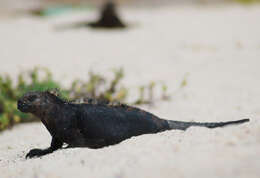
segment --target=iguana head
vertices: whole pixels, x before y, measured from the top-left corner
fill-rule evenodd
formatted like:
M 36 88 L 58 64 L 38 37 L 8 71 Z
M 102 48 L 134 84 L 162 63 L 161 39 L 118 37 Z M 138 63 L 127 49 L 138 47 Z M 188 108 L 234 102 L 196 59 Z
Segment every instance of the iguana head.
M 40 91 L 36 91 L 32 92 L 29 92 L 25 94 L 18 100 L 17 104 L 17 108 L 21 111 L 27 113 L 36 113 L 39 111 L 41 111 L 48 108 L 49 107 L 54 105 L 52 104 L 58 104 L 62 101 L 57 97 L 57 95 L 50 91 L 38 92 Z

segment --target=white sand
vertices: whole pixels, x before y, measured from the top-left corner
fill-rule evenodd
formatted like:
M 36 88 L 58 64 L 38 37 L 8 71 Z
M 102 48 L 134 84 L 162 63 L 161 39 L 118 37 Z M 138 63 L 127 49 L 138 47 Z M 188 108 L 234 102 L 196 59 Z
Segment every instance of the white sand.
M 18 126 L 14 129 L 0 134 L 0 178 L 7 178 L 15 177 L 24 178 L 64 178 L 68 177 L 117 178 L 174 178 L 187 178 L 191 177 L 206 178 L 212 177 L 233 178 L 260 178 L 260 172 L 260 62 L 260 6 L 231 7 L 166 7 L 158 9 L 127 9 L 122 13 L 125 19 L 133 25 L 131 29 L 124 31 L 95 31 L 88 29 L 73 29 L 61 32 L 54 30 L 54 26 L 84 19 L 86 14 L 88 20 L 95 16 L 92 12 L 85 14 L 73 14 L 45 19 L 40 19 L 28 17 L 12 19 L 1 18 L 0 27 L 0 73 L 6 72 L 14 76 L 20 71 L 36 65 L 47 66 L 54 72 L 56 78 L 67 84 L 74 78 L 79 77 L 85 79 L 90 69 L 108 74 L 111 68 L 119 66 L 124 67 L 126 74 L 125 83 L 131 87 L 134 96 L 134 88 L 139 84 L 153 80 L 164 80 L 169 87 L 169 91 L 172 95 L 172 100 L 168 102 L 158 103 L 155 108 L 147 108 L 152 112 L 161 117 L 171 119 L 188 121 L 192 120 L 212 122 L 251 118 L 251 122 L 247 124 L 216 129 L 192 128 L 185 132 L 179 131 L 169 131 L 157 134 L 140 136 L 125 141 L 117 145 L 97 150 L 82 148 L 60 150 L 39 159 L 24 160 L 25 154 L 34 147 L 43 148 L 49 146 L 50 136 L 42 124 L 37 123 Z M 188 83 L 187 87 L 179 91 L 175 92 L 186 73 Z

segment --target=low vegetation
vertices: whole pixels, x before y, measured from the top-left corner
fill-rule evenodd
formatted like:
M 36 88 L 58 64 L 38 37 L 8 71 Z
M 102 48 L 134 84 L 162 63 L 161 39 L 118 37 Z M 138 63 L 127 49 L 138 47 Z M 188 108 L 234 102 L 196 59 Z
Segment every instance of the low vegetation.
M 113 70 L 113 79 L 111 80 L 104 76 L 93 72 L 89 72 L 89 77 L 87 81 L 77 80 L 73 81 L 69 88 L 64 88 L 58 81 L 54 79 L 51 72 L 45 68 L 35 68 L 26 72 L 22 72 L 18 75 L 16 83 L 9 75 L 0 75 L 0 131 L 11 127 L 16 124 L 20 123 L 37 121 L 39 120 L 32 115 L 23 113 L 17 110 L 17 100 L 25 93 L 29 91 L 43 91 L 53 89 L 58 89 L 61 97 L 80 102 L 84 101 L 84 98 L 94 98 L 100 100 L 105 100 L 111 102 L 121 102 L 126 103 L 129 95 L 128 86 L 123 85 L 121 81 L 124 77 L 124 72 L 122 68 Z M 168 100 L 170 97 L 167 92 L 167 86 L 161 83 L 151 82 L 146 85 L 139 86 L 139 93 L 136 100 L 132 103 L 127 104 L 140 105 L 152 105 L 159 100 Z M 154 94 L 154 90 L 156 87 L 161 90 L 161 96 L 155 100 Z M 181 83 L 184 87 L 185 80 Z

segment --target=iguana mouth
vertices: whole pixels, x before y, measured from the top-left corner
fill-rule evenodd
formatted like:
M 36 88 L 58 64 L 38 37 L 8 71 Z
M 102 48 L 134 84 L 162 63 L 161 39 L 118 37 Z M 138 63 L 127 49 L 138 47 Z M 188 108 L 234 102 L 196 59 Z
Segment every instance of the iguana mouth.
M 17 108 L 22 112 L 29 112 L 29 108 L 28 105 L 20 100 L 18 100 L 17 104 Z

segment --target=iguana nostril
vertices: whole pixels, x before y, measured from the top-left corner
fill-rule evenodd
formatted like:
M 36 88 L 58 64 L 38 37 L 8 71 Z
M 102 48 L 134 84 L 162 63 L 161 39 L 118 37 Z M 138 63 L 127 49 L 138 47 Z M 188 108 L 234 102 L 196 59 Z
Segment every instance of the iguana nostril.
M 23 105 L 25 103 L 23 101 L 19 100 L 18 99 L 18 103 L 17 101 L 18 105 Z

